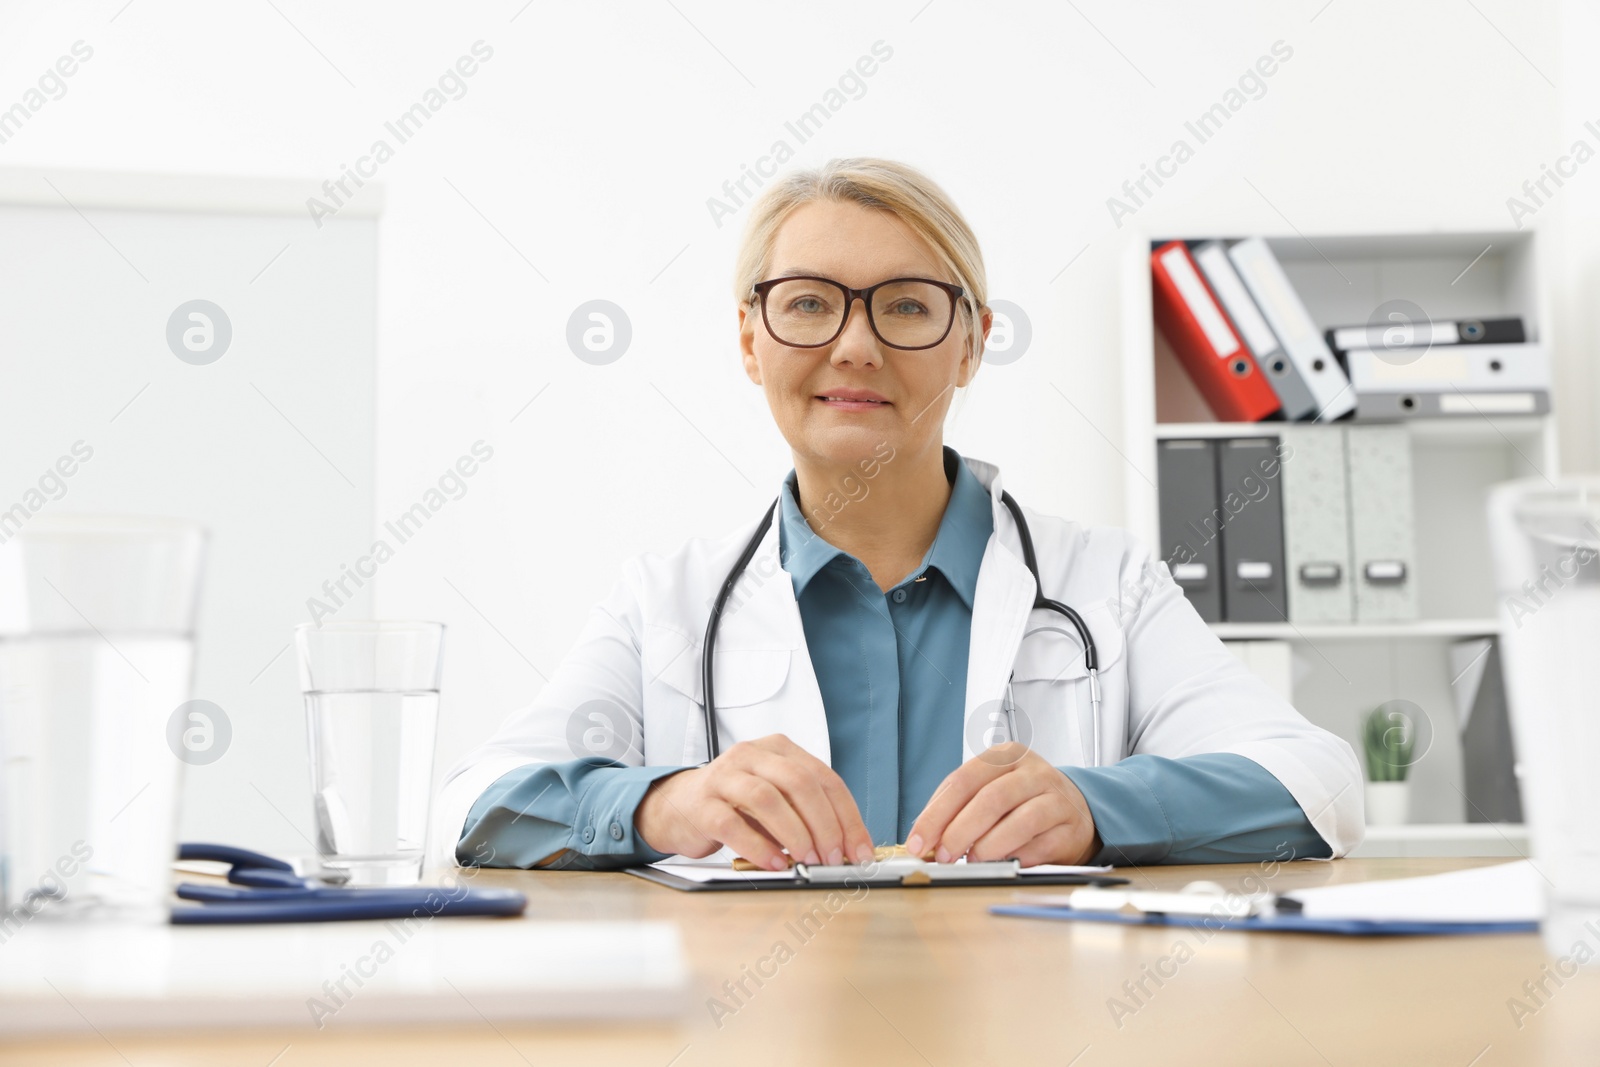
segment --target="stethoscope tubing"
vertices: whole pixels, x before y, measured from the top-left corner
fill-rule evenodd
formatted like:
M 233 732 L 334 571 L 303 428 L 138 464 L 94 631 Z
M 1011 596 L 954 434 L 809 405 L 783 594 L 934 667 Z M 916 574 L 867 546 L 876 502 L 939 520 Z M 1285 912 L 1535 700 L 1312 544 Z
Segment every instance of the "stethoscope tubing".
M 1099 764 L 1099 708 L 1100 700 L 1097 647 L 1085 622 L 1073 607 L 1044 596 L 1031 532 L 1018 504 L 1008 491 L 1001 491 L 1002 502 L 1013 516 L 1022 546 L 1024 561 L 1034 581 L 1033 610 L 1050 610 L 1065 617 L 1075 629 L 1083 647 L 1085 664 L 1090 685 L 1091 718 L 1093 730 L 1091 765 Z M 713 666 L 716 634 L 723 610 L 738 581 L 769 529 L 781 498 L 777 498 L 769 507 L 722 584 L 709 616 L 702 651 L 702 679 L 708 762 L 715 760 L 721 753 L 716 727 Z M 1004 708 L 1011 736 L 1016 738 L 1011 681 L 1008 677 Z

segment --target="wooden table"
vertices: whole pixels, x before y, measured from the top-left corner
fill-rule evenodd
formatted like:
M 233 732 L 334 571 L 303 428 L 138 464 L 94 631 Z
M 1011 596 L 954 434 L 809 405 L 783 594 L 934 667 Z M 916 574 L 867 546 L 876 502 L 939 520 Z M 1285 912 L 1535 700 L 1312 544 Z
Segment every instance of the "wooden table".
M 817 891 L 682 894 L 619 873 L 479 872 L 475 884 L 515 886 L 530 895 L 530 918 L 670 920 L 680 924 L 693 975 L 692 1006 L 677 1022 L 368 1031 L 124 1034 L 12 1044 L 0 1050 L 0 1064 L 268 1066 L 616 1064 L 686 1067 L 702 1064 L 1045 1064 L 1090 1067 L 1105 1064 L 1418 1064 L 1600 1064 L 1600 972 L 1553 979 L 1537 936 L 1365 939 L 1076 924 L 990 916 L 987 905 L 1062 890 L 873 889 L 848 900 Z M 1265 886 L 1274 891 L 1349 881 L 1428 874 L 1496 861 L 1416 858 L 1124 870 L 1140 887 L 1172 889 L 1202 877 L 1241 891 Z M 1530 998 L 1522 985 L 1542 980 L 1549 993 Z M 748 996 L 724 985 L 742 980 Z

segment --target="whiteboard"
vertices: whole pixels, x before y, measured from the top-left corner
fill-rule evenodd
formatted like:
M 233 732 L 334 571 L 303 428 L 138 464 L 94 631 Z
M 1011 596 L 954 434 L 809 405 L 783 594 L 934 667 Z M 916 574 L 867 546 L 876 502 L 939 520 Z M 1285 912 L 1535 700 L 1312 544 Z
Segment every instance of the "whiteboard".
M 317 227 L 306 209 L 311 182 L 0 169 L 0 513 L 23 501 L 60 456 L 93 451 L 59 487 L 50 480 L 41 512 L 161 515 L 199 519 L 211 533 L 200 611 L 194 696 L 222 707 L 232 737 L 214 763 L 186 766 L 180 836 L 279 851 L 312 852 L 308 756 L 290 627 L 309 618 L 305 601 L 369 548 L 373 526 L 377 200 L 374 189 Z M 225 350 L 199 334 L 179 343 L 188 360 L 169 347 L 168 324 L 181 304 L 204 299 L 222 310 L 232 333 Z M 358 589 L 348 582 L 339 619 L 370 614 L 370 582 Z

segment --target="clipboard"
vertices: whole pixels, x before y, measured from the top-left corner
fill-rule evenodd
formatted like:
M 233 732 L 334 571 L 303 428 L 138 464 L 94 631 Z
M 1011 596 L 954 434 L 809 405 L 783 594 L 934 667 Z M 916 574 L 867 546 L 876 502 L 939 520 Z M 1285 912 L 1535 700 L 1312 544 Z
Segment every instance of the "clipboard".
M 1011 888 L 1038 885 L 1056 885 L 1108 887 L 1128 884 L 1128 879 L 1093 870 L 1025 869 L 1016 860 L 966 864 L 938 864 L 908 857 L 882 860 L 868 866 L 846 865 L 835 866 L 798 864 L 788 872 L 751 871 L 746 876 L 700 880 L 674 873 L 664 867 L 693 865 L 654 865 L 626 868 L 626 873 L 683 892 L 701 892 L 828 889 L 966 887 Z
M 1542 904 L 1534 869 L 1525 862 L 1422 877 L 1319 887 L 1287 893 L 1229 893 L 1215 882 L 1197 881 L 1176 892 L 1083 888 L 1062 896 L 1045 896 L 1026 902 L 991 906 L 991 914 L 1065 921 L 1201 928 L 1211 931 L 1268 931 L 1364 936 L 1523 934 L 1537 932 Z
M 996 905 L 988 910 L 995 915 L 1135 925 L 1148 925 L 1204 928 L 1210 931 L 1271 931 L 1366 936 L 1394 936 L 1527 933 L 1539 931 L 1538 922 L 1486 922 L 1480 923 L 1311 918 L 1292 912 L 1281 912 L 1273 916 L 1255 915 L 1239 917 L 1154 912 L 1135 915 L 1116 912 L 1076 910 L 1062 906 Z

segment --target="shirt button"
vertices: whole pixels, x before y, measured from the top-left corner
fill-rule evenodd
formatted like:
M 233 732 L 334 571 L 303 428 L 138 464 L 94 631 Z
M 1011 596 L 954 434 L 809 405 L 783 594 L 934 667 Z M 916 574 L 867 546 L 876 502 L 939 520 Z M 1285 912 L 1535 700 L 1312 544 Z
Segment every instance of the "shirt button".
M 903 589 L 895 589 L 892 595 L 892 599 L 897 603 L 904 603 L 907 598 L 907 592 Z
M 591 843 L 595 835 L 594 827 L 585 827 L 582 836 L 584 843 Z
M 613 822 L 610 827 L 610 832 L 611 836 L 614 840 L 621 841 L 624 836 L 624 830 L 621 824 L 617 822 Z

